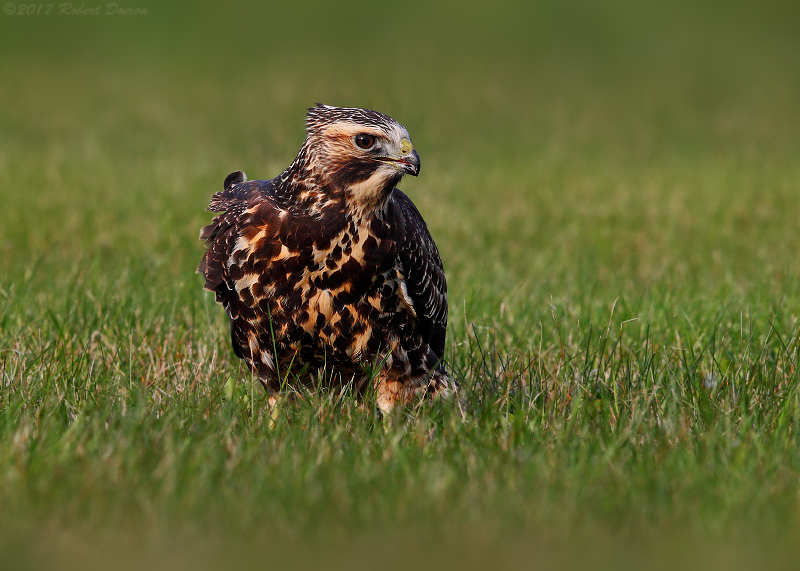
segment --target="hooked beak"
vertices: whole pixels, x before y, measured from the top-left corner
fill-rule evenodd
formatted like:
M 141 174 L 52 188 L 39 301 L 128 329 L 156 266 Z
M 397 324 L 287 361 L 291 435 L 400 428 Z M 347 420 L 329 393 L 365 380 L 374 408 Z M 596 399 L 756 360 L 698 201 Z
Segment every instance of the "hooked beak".
M 420 159 L 416 150 L 412 149 L 409 153 L 404 156 L 398 161 L 398 165 L 403 172 L 414 176 L 418 176 L 420 169 Z

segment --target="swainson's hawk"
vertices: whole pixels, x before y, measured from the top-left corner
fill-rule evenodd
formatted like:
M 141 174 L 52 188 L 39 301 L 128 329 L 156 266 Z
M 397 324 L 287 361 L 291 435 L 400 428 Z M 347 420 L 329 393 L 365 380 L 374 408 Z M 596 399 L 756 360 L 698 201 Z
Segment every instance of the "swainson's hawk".
M 270 393 L 280 390 L 284 381 L 309 380 L 321 369 L 333 383 L 354 382 L 361 393 L 373 382 L 379 408 L 386 413 L 397 403 L 409 403 L 418 396 L 451 393 L 455 387 L 442 365 L 448 313 L 445 276 L 437 247 L 413 202 L 396 187 L 405 173 L 417 177 L 421 162 L 405 128 L 389 116 L 370 110 L 319 105 L 308 110 L 306 122 L 307 137 L 292 165 L 270 181 L 248 181 L 240 170 L 226 177 L 223 190 L 213 196 L 208 210 L 221 213 L 199 235 L 209 246 L 198 270 L 227 312 L 234 352 L 250 366 Z

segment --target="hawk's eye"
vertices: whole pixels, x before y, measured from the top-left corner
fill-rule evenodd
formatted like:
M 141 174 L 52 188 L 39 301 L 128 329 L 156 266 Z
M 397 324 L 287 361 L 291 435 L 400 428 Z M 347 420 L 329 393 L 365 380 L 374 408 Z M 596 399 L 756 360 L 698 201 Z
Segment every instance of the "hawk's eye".
M 370 135 L 364 134 L 358 134 L 355 138 L 356 145 L 361 148 L 366 150 L 372 147 L 375 143 L 375 137 Z

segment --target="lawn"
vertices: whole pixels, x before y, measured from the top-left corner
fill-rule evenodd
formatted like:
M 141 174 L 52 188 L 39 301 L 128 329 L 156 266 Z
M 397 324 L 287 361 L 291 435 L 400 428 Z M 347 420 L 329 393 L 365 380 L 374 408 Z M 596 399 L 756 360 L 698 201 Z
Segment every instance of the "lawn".
M 0 555 L 24 563 L 150 558 L 175 565 L 269 558 L 278 567 L 301 564 L 351 567 L 472 566 L 616 560 L 620 549 L 632 560 L 653 553 L 668 564 L 698 550 L 715 561 L 745 565 L 751 553 L 793 554 L 800 535 L 800 61 L 799 9 L 793 3 L 612 3 L 520 4 L 504 1 L 454 10 L 428 3 L 297 7 L 131 4 L 148 10 L 145 15 L 45 15 L 0 15 Z M 197 232 L 212 216 L 203 209 L 229 172 L 242 168 L 251 179 L 276 177 L 303 142 L 304 109 L 316 102 L 379 109 L 405 124 L 422 158 L 421 174 L 400 184 L 424 215 L 444 261 L 449 287 L 448 368 L 461 384 L 465 419 L 454 402 L 424 403 L 382 421 L 370 402 L 345 394 L 303 391 L 271 412 L 261 388 L 230 349 L 224 312 L 194 273 L 203 251 Z

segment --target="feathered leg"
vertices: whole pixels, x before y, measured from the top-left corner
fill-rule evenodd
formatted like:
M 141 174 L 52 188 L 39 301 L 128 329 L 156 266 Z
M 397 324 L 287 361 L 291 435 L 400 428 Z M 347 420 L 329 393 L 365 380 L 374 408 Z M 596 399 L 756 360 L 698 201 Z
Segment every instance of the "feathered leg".
M 441 398 L 447 399 L 457 394 L 457 388 L 455 383 L 446 373 L 442 366 L 430 373 L 418 377 L 398 376 L 390 369 L 382 370 L 376 378 L 376 403 L 382 414 L 389 414 L 396 404 L 403 405 L 411 404 L 426 397 Z

